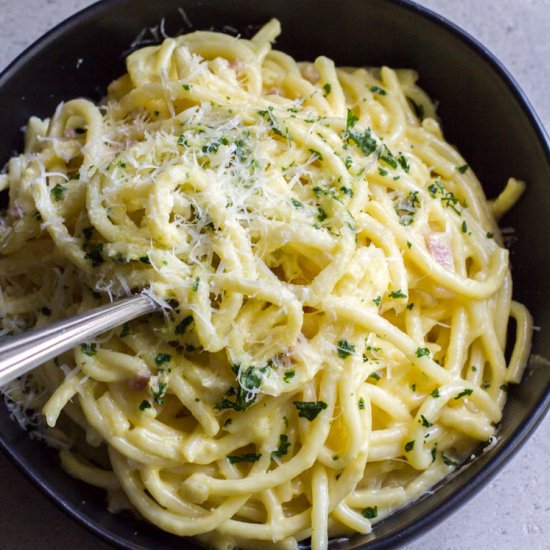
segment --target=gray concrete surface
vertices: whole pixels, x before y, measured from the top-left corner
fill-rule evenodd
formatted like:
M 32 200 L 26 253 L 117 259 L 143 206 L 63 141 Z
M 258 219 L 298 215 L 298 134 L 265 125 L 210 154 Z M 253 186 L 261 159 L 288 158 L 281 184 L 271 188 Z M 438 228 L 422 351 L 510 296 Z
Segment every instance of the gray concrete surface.
M 504 550 L 550 550 L 550 417 L 546 417 L 534 435 L 499 475 L 468 504 L 423 537 L 405 546 L 405 550 L 461 550 L 465 549 Z M 418 2 L 442 14 L 461 26 L 488 46 L 507 66 L 530 98 L 544 124 L 550 129 L 550 0 L 422 0 Z M 15 550 L 108 549 L 105 545 L 74 524 L 37 492 L 4 458 L 0 455 L 0 549 Z M 92 2 L 87 0 L 0 0 L 0 69 L 37 38 L 54 25 Z

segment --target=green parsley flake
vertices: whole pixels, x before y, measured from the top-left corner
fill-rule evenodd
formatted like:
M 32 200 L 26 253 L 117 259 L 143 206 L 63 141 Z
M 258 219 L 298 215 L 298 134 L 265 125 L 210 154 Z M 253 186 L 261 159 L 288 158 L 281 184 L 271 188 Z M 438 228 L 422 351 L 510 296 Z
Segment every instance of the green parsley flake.
M 325 83 L 323 87 L 324 93 L 325 91 L 324 95 L 325 97 L 329 95 L 331 92 L 331 84 L 329 83 Z
M 293 403 L 296 407 L 299 412 L 298 416 L 305 418 L 310 421 L 313 421 L 318 415 L 321 411 L 327 408 L 327 403 L 320 401 L 315 402 L 293 401 Z
M 175 334 L 178 335 L 183 335 L 191 324 L 192 324 L 194 320 L 192 315 L 187 315 L 175 328 Z
M 474 390 L 470 388 L 467 388 L 460 392 L 454 399 L 457 400 L 461 399 L 463 397 L 472 395 L 472 394 Z
M 130 327 L 128 322 L 127 322 L 123 324 L 120 335 L 120 338 L 123 338 L 129 335 L 130 335 Z
M 430 355 L 430 351 L 429 349 L 425 347 L 424 348 L 418 347 L 415 353 L 417 357 L 420 358 L 424 356 L 428 356 Z
M 200 278 L 198 277 L 199 276 L 195 277 L 192 287 L 192 289 L 195 293 L 198 290 L 200 282 Z
M 164 399 L 163 399 L 166 394 L 168 386 L 169 385 L 165 382 L 160 382 L 157 388 L 151 388 L 151 393 L 155 401 L 156 402 L 161 405 L 164 403 Z
M 441 458 L 445 465 L 454 467 L 458 466 L 458 462 L 455 461 L 449 458 L 445 455 L 442 452 L 441 454 Z
M 64 196 L 64 192 L 67 188 L 64 186 L 58 183 L 50 191 L 51 195 L 56 202 L 63 200 Z
M 410 165 L 406 157 L 402 154 L 400 154 L 399 158 L 398 156 L 398 161 L 401 166 L 406 173 L 409 173 L 410 169 Z
M 139 406 L 139 410 L 142 411 L 152 408 L 152 407 L 151 403 L 147 400 L 143 400 L 140 404 Z
M 376 85 L 374 85 L 370 87 L 370 91 L 373 93 L 378 94 L 383 96 L 387 95 L 387 91 L 382 88 Z
M 291 379 L 293 379 L 295 376 L 295 371 L 293 370 L 289 370 L 291 371 L 286 371 L 283 376 L 283 379 L 285 383 L 289 383 Z
M 464 174 L 465 174 L 469 167 L 467 164 L 464 165 L 456 167 L 456 169 L 459 173 Z
M 406 443 L 404 448 L 405 450 L 405 452 L 409 452 L 413 450 L 414 449 L 415 441 L 416 440 L 413 440 Z
M 407 295 L 400 291 L 402 290 L 398 289 L 399 290 L 390 292 L 389 297 L 393 299 L 396 299 L 407 298 Z
M 92 267 L 96 267 L 105 262 L 102 255 L 103 247 L 103 243 L 97 243 L 92 249 L 92 250 L 84 255 L 85 260 L 91 261 Z
M 304 204 L 296 198 L 292 197 L 291 200 L 291 202 L 295 208 L 304 208 Z
M 373 519 L 377 517 L 378 515 L 378 510 L 377 506 L 373 506 L 375 507 L 367 507 L 361 511 L 361 514 L 367 519 Z
M 271 456 L 273 458 L 280 458 L 286 455 L 291 444 L 288 439 L 288 436 L 285 434 L 280 434 L 278 447 L 276 451 L 272 451 Z
M 162 365 L 170 361 L 171 359 L 171 355 L 166 353 L 160 353 L 156 355 L 155 360 L 154 360 L 156 365 L 160 367 Z
M 355 353 L 355 346 L 346 340 L 342 339 L 337 342 L 337 353 L 340 358 L 345 358 Z
M 424 415 L 421 415 L 419 420 L 418 422 L 423 426 L 428 428 L 432 426 L 433 424 L 429 421 L 427 419 Z
M 189 91 L 191 87 L 191 85 L 186 83 L 184 83 L 183 85 L 182 83 L 182 88 L 187 91 Z
M 431 392 L 431 396 L 434 398 L 438 398 L 440 397 L 440 393 L 438 388 L 436 388 Z
M 377 296 L 376 298 L 372 300 L 377 307 L 380 307 L 382 299 L 382 297 L 381 296 Z
M 361 397 L 358 401 L 358 407 L 360 410 L 364 410 L 365 408 L 365 402 L 364 398 Z
M 261 458 L 262 454 L 246 453 L 248 454 L 236 455 L 228 455 L 227 458 L 231 464 L 235 464 L 245 462 L 256 462 Z
M 97 350 L 97 344 L 95 343 L 84 343 L 80 345 L 81 352 L 89 356 L 93 356 L 96 354 Z
M 324 209 L 322 207 L 318 207 L 318 209 L 317 220 L 320 222 L 324 221 L 328 216 Z

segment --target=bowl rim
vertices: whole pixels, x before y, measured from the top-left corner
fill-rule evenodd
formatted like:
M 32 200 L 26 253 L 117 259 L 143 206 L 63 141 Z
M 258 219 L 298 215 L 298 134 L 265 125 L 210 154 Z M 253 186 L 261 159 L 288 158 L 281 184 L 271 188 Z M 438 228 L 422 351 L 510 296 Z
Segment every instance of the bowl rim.
M 456 490 L 437 507 L 429 511 L 423 516 L 396 532 L 367 542 L 359 548 L 373 550 L 396 548 L 423 535 L 436 524 L 450 515 L 478 493 L 518 451 L 532 434 L 550 410 L 550 391 L 547 391 L 523 421 L 498 449 L 493 450 L 491 459 L 474 474 L 469 481 Z M 413 0 L 378 0 L 388 4 L 392 4 L 414 13 L 449 32 L 489 65 L 513 96 L 537 137 L 547 163 L 550 168 L 550 138 L 543 124 L 522 88 L 508 69 L 483 43 L 457 24 L 431 9 L 418 4 Z M 19 452 L 11 448 L 0 431 L 0 450 L 19 471 L 54 504 L 79 524 L 103 541 L 125 550 L 147 550 L 145 547 L 106 530 L 97 522 L 92 521 L 85 512 L 73 507 L 56 493 L 26 462 Z M 117 5 L 127 4 L 129 0 L 98 0 L 64 19 L 34 41 L 13 59 L 0 73 L 0 84 L 19 68 L 33 52 L 89 17 L 97 16 Z

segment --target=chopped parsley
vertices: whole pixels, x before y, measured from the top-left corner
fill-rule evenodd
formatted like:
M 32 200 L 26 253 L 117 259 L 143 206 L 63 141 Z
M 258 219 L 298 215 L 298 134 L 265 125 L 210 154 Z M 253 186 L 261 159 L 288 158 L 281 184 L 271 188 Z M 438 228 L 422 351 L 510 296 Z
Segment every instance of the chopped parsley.
M 382 299 L 382 297 L 381 296 L 377 296 L 376 298 L 372 300 L 377 307 L 380 307 Z
M 438 398 L 440 397 L 440 393 L 438 388 L 436 388 L 431 392 L 431 396 L 434 398 Z
M 360 410 L 364 410 L 365 408 L 365 402 L 364 398 L 361 397 L 358 401 L 358 407 Z
M 415 441 L 416 440 L 414 440 L 407 442 L 404 447 L 405 451 L 405 452 L 409 452 L 413 450 L 414 449 Z
M 286 371 L 283 376 L 283 379 L 285 383 L 289 383 L 291 379 L 293 379 L 295 375 L 295 371 L 293 370 L 288 370 L 290 371 Z
M 291 202 L 295 208 L 304 208 L 304 204 L 296 198 L 292 197 L 291 200 Z
M 455 461 L 447 457 L 445 454 L 441 453 L 441 457 L 445 465 L 454 467 L 458 466 L 458 463 Z
M 160 367 L 161 366 L 171 360 L 171 355 L 166 353 L 160 353 L 156 355 L 155 360 L 154 360 L 156 365 Z
M 378 168 L 378 174 L 384 177 L 388 175 L 388 171 L 382 168 Z
M 182 88 L 187 91 L 189 91 L 191 87 L 191 85 L 187 83 L 183 83 L 185 84 L 182 84 Z
M 468 232 L 468 228 L 466 222 L 467 221 L 463 221 L 461 226 L 461 230 L 463 233 L 467 233 Z
M 407 296 L 406 294 L 402 293 L 400 289 L 396 290 L 398 291 L 392 291 L 389 295 L 389 297 L 393 299 L 397 299 L 406 298 Z
M 340 192 L 351 197 L 353 197 L 353 193 L 354 194 L 352 189 L 348 187 L 343 186 L 341 187 L 340 188 Z
M 98 243 L 93 247 L 91 251 L 85 254 L 84 258 L 89 261 L 90 261 L 93 267 L 96 267 L 103 263 L 104 261 L 102 254 L 103 248 L 103 243 Z
M 410 165 L 406 157 L 402 154 L 401 153 L 397 160 L 403 169 L 406 173 L 409 173 L 410 169 Z
M 64 192 L 67 188 L 64 186 L 58 183 L 52 188 L 50 192 L 53 199 L 57 202 L 63 200 L 64 196 Z
M 469 388 L 466 389 L 465 389 L 455 396 L 454 400 L 458 400 L 465 396 L 469 396 L 473 394 L 473 389 Z
M 197 275 L 194 280 L 192 285 L 192 289 L 195 293 L 198 290 L 200 282 L 200 279 Z
M 430 355 L 430 351 L 429 349 L 425 347 L 424 348 L 418 347 L 415 353 L 417 357 L 420 358 L 424 356 L 428 356 Z
M 329 83 L 325 83 L 323 87 L 324 93 L 325 98 L 327 96 L 331 93 L 331 84 Z
M 388 94 L 387 93 L 386 90 L 376 85 L 374 85 L 370 87 L 370 91 L 373 93 L 378 94 L 383 96 Z
M 151 389 L 151 393 L 155 401 L 156 402 L 161 405 L 164 403 L 164 398 L 166 394 L 168 386 L 169 385 L 165 382 L 160 382 L 156 388 L 152 387 Z
M 419 423 L 423 425 L 422 426 L 430 428 L 433 424 L 429 421 L 428 422 L 427 418 L 423 415 L 422 414 L 419 420 Z
M 345 358 L 355 353 L 355 346 L 346 340 L 342 339 L 337 342 L 337 353 L 340 358 Z
M 316 157 L 316 160 L 323 160 L 323 157 L 321 153 L 316 150 L 310 149 L 309 150 L 312 155 Z
M 388 165 L 395 169 L 398 167 L 398 162 L 389 149 L 386 145 L 383 145 L 382 151 L 381 152 L 379 156 L 379 159 L 384 162 Z
M 317 220 L 320 222 L 324 221 L 328 216 L 324 209 L 322 207 L 318 207 L 318 209 Z
M 293 401 L 294 404 L 299 412 L 298 416 L 305 418 L 310 421 L 313 421 L 318 415 L 321 411 L 327 408 L 327 403 L 321 401 L 311 402 L 297 401 Z
M 273 458 L 280 458 L 286 455 L 291 444 L 288 439 L 288 436 L 285 434 L 280 434 L 279 439 L 279 443 L 278 447 L 276 451 L 272 451 L 271 456 Z
M 97 344 L 95 343 L 84 343 L 80 345 L 81 352 L 89 356 L 93 356 L 96 354 L 97 350 Z
M 130 327 L 128 322 L 127 322 L 123 324 L 120 335 L 120 338 L 123 338 L 129 335 L 130 333 Z
M 469 167 L 467 164 L 465 164 L 461 166 L 457 166 L 456 169 L 459 173 L 464 174 L 465 174 Z
M 256 400 L 256 391 L 261 385 L 267 367 L 257 368 L 253 366 L 248 366 L 241 374 L 238 378 L 238 386 L 235 388 L 231 387 L 226 393 L 223 399 L 216 404 L 215 408 L 219 410 L 232 409 L 239 411 L 243 411 L 249 408 Z M 240 365 L 234 365 L 233 368 L 235 372 L 239 371 Z
M 420 201 L 418 197 L 418 191 L 412 191 L 408 193 L 407 197 L 399 201 L 394 208 L 396 213 L 399 218 L 399 223 L 404 226 L 410 225 L 413 221 L 418 207 L 420 207 Z
M 148 255 L 144 255 L 146 256 L 139 257 L 139 261 L 144 264 L 151 265 L 151 261 Z
M 413 248 L 412 247 L 412 243 L 409 241 L 407 241 L 406 244 L 409 249 Z
M 421 104 L 417 104 L 413 99 L 409 98 L 407 98 L 411 105 L 413 109 L 415 115 L 421 122 L 425 117 L 425 110 L 423 105 Z
M 248 454 L 236 455 L 228 455 L 227 458 L 231 464 L 235 464 L 245 462 L 256 462 L 261 458 L 262 454 L 246 453 Z
M 268 122 L 274 134 L 284 137 L 283 133 L 280 129 L 277 121 L 273 115 L 273 107 L 269 106 L 267 110 L 261 110 L 256 112 Z
M 405 307 L 409 310 L 412 310 L 414 308 L 415 304 L 411 302 L 412 303 L 410 303 Z
M 176 325 L 175 330 L 175 334 L 178 335 L 183 335 L 191 324 L 192 324 L 194 320 L 192 315 L 187 315 L 181 322 Z
M 143 400 L 140 404 L 139 406 L 139 410 L 142 411 L 152 408 L 151 402 L 147 400 Z
M 375 507 L 367 507 L 361 511 L 361 514 L 367 519 L 373 519 L 377 517 L 378 515 L 378 510 L 377 506 L 373 506 Z
M 365 155 L 368 156 L 376 151 L 378 143 L 371 133 L 370 129 L 368 129 L 362 134 L 353 130 L 353 128 L 358 120 L 358 119 L 349 108 L 347 114 L 347 120 L 346 131 L 344 135 L 344 140 L 348 143 L 352 142 L 356 144 Z
M 491 232 L 487 232 L 486 235 L 487 238 L 490 239 L 494 238 L 494 234 Z

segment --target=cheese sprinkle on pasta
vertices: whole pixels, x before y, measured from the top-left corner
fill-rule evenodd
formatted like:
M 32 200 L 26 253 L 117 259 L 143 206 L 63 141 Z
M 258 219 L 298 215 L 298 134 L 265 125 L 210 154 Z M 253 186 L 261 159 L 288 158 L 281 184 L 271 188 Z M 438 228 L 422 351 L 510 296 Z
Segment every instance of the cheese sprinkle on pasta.
M 413 70 L 339 68 L 326 56 L 303 64 L 269 46 L 281 30 L 274 19 L 248 41 L 213 32 L 196 32 L 136 51 L 127 58 L 127 74 L 112 83 L 100 107 L 83 98 L 61 104 L 50 120 L 29 119 L 24 154 L 11 159 L 0 186 L 9 190 L 9 206 L 0 219 L 1 334 L 7 335 L 71 315 L 145 288 L 170 310 L 138 320 L 81 345 L 3 390 L 21 422 L 22 410 L 41 410 L 48 427 L 42 436 L 61 447 L 61 464 L 71 475 L 108 491 L 112 511 L 129 506 L 161 529 L 220 548 L 294 548 L 310 536 L 313 549 L 326 548 L 331 537 L 370 533 L 373 524 L 421 495 L 463 462 L 477 445 L 494 437 L 509 383 L 519 383 L 529 348 L 532 321 L 524 307 L 512 300 L 508 256 L 495 221 L 520 195 L 524 184 L 512 179 L 495 203 L 488 202 L 470 166 L 444 139 L 431 101 L 417 85 Z M 510 361 L 504 358 L 508 317 L 516 319 L 516 339 Z

